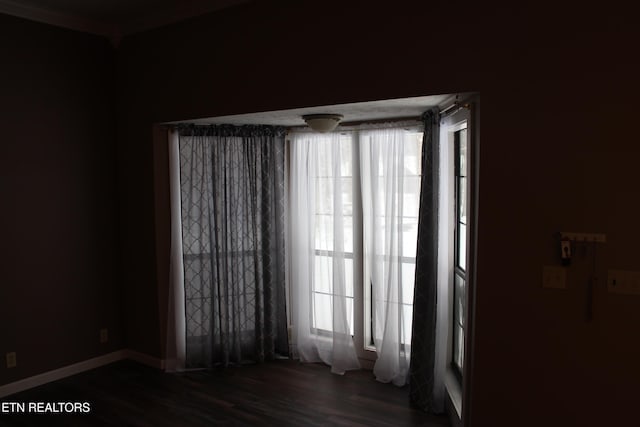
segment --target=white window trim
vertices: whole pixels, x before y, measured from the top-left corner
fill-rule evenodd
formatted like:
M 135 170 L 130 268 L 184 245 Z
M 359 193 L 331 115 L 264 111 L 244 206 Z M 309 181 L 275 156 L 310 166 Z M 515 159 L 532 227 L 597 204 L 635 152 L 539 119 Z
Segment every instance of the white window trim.
M 455 425 L 462 425 L 469 422 L 462 419 L 469 416 L 468 403 L 462 401 L 469 398 L 469 388 L 472 372 L 472 360 L 471 356 L 473 343 L 472 332 L 473 328 L 472 319 L 474 308 L 473 296 L 474 292 L 476 259 L 475 235 L 477 224 L 477 207 L 476 202 L 478 183 L 477 167 L 478 125 L 477 109 L 479 108 L 478 99 L 473 97 L 473 104 L 460 104 L 465 106 L 446 118 L 441 125 L 447 127 L 441 130 L 441 147 L 445 150 L 450 150 L 448 155 L 453 162 L 457 160 L 454 154 L 454 133 L 466 127 L 468 131 L 467 160 L 467 195 L 468 199 L 466 249 L 467 268 L 465 321 L 464 336 L 465 340 L 464 349 L 464 363 L 462 377 L 462 381 L 452 366 L 453 348 L 453 282 L 455 240 L 453 223 L 447 224 L 449 235 L 452 243 L 449 248 L 450 273 L 443 284 L 449 290 L 447 308 L 448 327 L 446 349 L 446 364 L 443 380 L 445 392 L 455 410 L 450 416 L 458 421 Z M 453 189 L 454 169 L 443 178 L 450 180 L 449 185 Z M 452 193 L 452 207 L 455 200 Z

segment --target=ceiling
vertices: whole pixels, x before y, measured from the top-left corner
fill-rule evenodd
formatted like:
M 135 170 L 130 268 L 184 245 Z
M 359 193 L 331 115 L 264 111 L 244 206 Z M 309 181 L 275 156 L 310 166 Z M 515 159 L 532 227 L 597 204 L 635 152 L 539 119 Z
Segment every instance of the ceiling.
M 0 13 L 8 14 L 35 21 L 84 32 L 105 36 L 117 45 L 120 39 L 127 35 L 166 25 L 197 16 L 249 2 L 256 2 L 260 0 L 0 0 Z M 430 108 L 450 104 L 453 99 L 448 95 L 439 95 L 378 101 L 303 108 L 189 120 L 189 122 L 199 124 L 264 124 L 290 127 L 306 125 L 301 117 L 306 114 L 325 113 L 343 114 L 343 123 L 419 117 L 425 111 Z
M 255 0 L 18 0 L 0 0 L 0 12 L 36 21 L 76 30 L 105 36 L 117 43 L 123 36 L 176 22 L 196 16 Z
M 237 125 L 254 124 L 277 125 L 289 127 L 306 126 L 302 116 L 308 114 L 330 113 L 344 115 L 342 123 L 348 123 L 383 120 L 388 119 L 399 119 L 416 118 L 431 107 L 441 107 L 454 101 L 451 95 L 430 96 L 416 97 L 386 100 L 312 107 L 234 115 L 191 120 L 187 122 L 201 125 L 214 124 L 230 124 Z M 181 122 L 171 122 L 167 124 L 176 124 Z

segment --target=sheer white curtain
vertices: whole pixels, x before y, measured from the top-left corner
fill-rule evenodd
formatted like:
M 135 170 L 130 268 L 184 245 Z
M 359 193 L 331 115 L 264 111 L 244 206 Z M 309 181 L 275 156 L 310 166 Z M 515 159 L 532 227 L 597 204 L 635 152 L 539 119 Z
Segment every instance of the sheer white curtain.
M 183 263 L 181 207 L 180 170 L 179 136 L 178 132 L 171 130 L 169 134 L 168 142 L 169 154 L 170 192 L 171 226 L 170 255 L 170 287 L 168 296 L 166 354 L 167 358 L 165 368 L 169 372 L 183 370 L 185 365 L 186 344 L 185 333 L 186 329 L 185 320 L 184 272 Z
M 439 157 L 438 162 L 440 170 L 439 177 L 438 228 L 438 253 L 436 324 L 436 333 L 434 371 L 434 383 L 432 408 L 435 413 L 444 413 L 445 389 L 445 376 L 448 364 L 451 360 L 450 327 L 451 309 L 453 305 L 452 285 L 453 277 L 453 246 L 452 233 L 455 214 L 454 203 L 454 150 L 453 137 L 451 132 L 452 119 L 450 115 L 440 124 L 439 147 Z
M 360 368 L 352 337 L 354 296 L 353 279 L 353 229 L 351 196 L 353 179 L 352 174 L 352 140 L 337 133 L 319 134 L 304 133 L 291 134 L 290 205 L 290 255 L 293 336 L 298 356 L 305 362 L 323 362 L 332 366 L 332 372 L 342 374 L 347 370 Z
M 415 132 L 411 133 L 404 129 L 391 128 L 360 132 L 360 161 L 363 208 L 364 274 L 365 286 L 371 284 L 373 315 L 372 333 L 377 353 L 377 360 L 374 366 L 374 374 L 377 380 L 401 386 L 406 384 L 409 370 L 413 295 L 415 279 L 415 265 L 420 187 L 420 142 Z

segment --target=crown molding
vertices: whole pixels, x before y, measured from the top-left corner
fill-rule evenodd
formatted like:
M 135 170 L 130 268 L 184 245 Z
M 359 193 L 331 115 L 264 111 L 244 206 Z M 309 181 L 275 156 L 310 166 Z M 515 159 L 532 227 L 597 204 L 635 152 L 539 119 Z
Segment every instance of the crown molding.
M 172 24 L 198 16 L 225 9 L 255 0 L 217 0 L 215 1 L 183 1 L 170 8 L 158 9 L 150 12 L 139 18 L 121 22 L 118 28 L 118 32 L 122 37 L 133 34 Z
M 117 26 L 110 24 L 73 15 L 61 13 L 11 0 L 0 0 L 0 13 L 14 16 L 38 22 L 78 31 L 104 36 L 112 40 L 118 33 Z
M 13 0 L 0 0 L 0 13 L 73 30 L 107 37 L 116 46 L 123 37 L 133 34 L 171 24 L 194 17 L 224 9 L 241 4 L 257 0 L 232 0 L 200 1 L 196 0 L 177 2 L 171 7 L 160 9 L 155 9 L 141 16 L 125 19 L 117 23 L 109 23 L 72 14 L 63 13 L 23 3 Z

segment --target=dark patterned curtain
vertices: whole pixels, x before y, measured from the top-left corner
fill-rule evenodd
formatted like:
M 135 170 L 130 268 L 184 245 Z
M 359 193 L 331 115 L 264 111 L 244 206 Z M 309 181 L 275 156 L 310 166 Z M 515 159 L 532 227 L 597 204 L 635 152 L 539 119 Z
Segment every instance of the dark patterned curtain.
M 278 354 L 286 355 L 288 350 L 285 305 L 285 265 L 284 222 L 285 202 L 284 179 L 284 128 L 264 126 L 180 126 L 180 166 L 186 317 L 186 368 L 260 362 L 273 358 Z
M 411 404 L 426 411 L 431 411 L 434 385 L 436 305 L 438 234 L 438 188 L 439 184 L 438 143 L 439 134 L 438 113 L 434 111 L 428 111 L 423 115 L 424 131 L 422 150 L 422 177 L 420 201 L 416 263 L 416 275 L 414 295 L 412 340 L 411 345 L 411 361 L 409 377 Z

